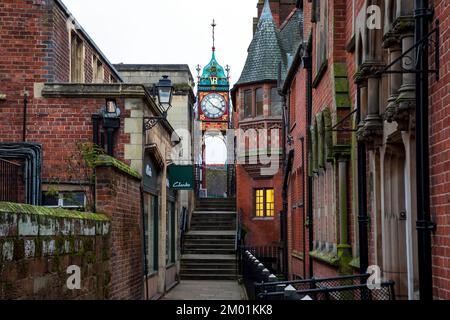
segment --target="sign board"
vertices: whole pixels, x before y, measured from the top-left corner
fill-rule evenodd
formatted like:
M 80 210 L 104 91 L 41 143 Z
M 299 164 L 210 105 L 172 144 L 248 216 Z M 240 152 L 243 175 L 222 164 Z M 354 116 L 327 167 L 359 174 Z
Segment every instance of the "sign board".
M 175 190 L 194 190 L 194 167 L 191 165 L 172 165 L 168 167 L 169 171 L 169 188 Z

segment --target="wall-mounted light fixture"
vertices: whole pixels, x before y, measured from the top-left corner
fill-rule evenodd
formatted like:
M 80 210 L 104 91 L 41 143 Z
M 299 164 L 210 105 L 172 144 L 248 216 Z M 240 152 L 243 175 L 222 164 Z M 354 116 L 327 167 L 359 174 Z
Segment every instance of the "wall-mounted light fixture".
M 93 143 L 102 147 L 104 147 L 104 140 L 103 129 L 106 133 L 106 150 L 108 155 L 113 156 L 114 150 L 114 132 L 120 128 L 120 119 L 121 111 L 117 103 L 116 99 L 112 98 L 107 98 L 105 104 L 101 109 L 99 113 L 92 115 L 93 127 Z M 99 134 L 100 123 L 101 121 L 103 130 L 100 130 L 101 136 L 100 138 Z
M 155 85 L 153 92 L 155 98 L 157 97 L 158 102 L 160 106 L 163 111 L 162 116 L 146 117 L 144 119 L 144 131 L 150 130 L 157 125 L 160 121 L 167 120 L 167 116 L 168 110 L 172 107 L 171 102 L 172 104 L 173 88 L 172 83 L 168 76 L 164 75 L 159 81 L 157 85 Z

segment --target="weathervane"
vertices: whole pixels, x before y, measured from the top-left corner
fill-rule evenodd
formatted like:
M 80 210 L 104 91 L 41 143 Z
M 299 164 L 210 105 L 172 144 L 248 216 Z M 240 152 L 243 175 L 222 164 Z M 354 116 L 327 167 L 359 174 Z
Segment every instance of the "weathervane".
M 201 75 L 200 77 L 201 67 L 199 63 L 196 67 L 197 75 L 198 79 L 198 83 L 200 81 Z
M 213 21 L 211 25 L 213 29 L 212 30 L 213 46 L 213 51 L 215 51 L 215 27 L 218 25 L 215 23 L 215 19 L 213 19 Z
M 230 80 L 230 75 L 231 67 L 228 65 L 227 64 L 225 69 L 227 73 L 227 79 Z

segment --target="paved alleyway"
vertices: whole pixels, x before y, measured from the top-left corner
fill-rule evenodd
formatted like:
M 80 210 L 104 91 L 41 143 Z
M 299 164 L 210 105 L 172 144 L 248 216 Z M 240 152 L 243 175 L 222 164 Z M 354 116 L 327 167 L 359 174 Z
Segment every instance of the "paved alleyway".
M 164 300 L 245 300 L 245 294 L 243 288 L 239 285 L 237 281 L 206 281 L 184 280 L 161 299 Z

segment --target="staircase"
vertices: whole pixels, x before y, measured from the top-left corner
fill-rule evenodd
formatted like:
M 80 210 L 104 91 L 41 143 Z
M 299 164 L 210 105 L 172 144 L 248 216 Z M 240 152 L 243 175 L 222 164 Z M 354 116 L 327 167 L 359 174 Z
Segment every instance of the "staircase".
M 181 280 L 236 280 L 236 274 L 235 238 L 236 230 L 236 210 L 235 199 L 202 199 L 197 202 L 196 208 L 192 216 L 191 226 L 189 232 L 185 234 L 183 255 L 181 258 L 181 270 L 180 274 Z

